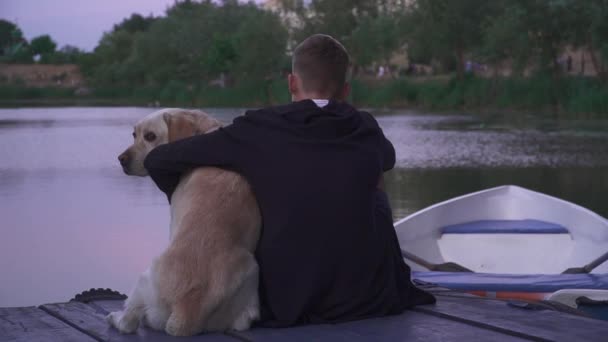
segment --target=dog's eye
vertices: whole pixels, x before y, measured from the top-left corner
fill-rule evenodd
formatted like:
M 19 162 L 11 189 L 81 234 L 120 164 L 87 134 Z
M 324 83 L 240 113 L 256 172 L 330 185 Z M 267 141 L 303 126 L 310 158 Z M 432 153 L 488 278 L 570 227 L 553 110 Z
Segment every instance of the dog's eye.
M 144 137 L 145 140 L 150 142 L 156 139 L 156 135 L 152 132 L 149 132 L 145 134 Z
M 132 135 L 134 139 L 136 138 L 136 134 L 137 133 L 133 132 Z

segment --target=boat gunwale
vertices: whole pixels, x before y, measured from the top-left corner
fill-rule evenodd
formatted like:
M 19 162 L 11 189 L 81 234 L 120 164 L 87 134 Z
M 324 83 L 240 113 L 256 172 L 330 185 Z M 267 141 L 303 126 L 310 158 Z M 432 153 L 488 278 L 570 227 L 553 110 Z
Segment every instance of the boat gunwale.
M 511 185 L 509 184 L 478 191 L 458 196 L 426 207 L 394 222 L 395 230 L 404 223 L 416 217 L 424 214 L 439 207 L 441 207 L 457 201 L 479 196 L 479 195 L 491 192 L 497 192 L 503 190 L 514 190 L 523 193 L 530 193 L 534 195 L 541 196 L 548 200 L 553 200 L 553 201 L 572 206 L 576 209 L 584 212 L 590 216 L 593 217 L 602 223 L 608 226 L 608 219 L 589 209 L 575 203 L 556 197 L 532 190 L 527 189 L 516 185 Z

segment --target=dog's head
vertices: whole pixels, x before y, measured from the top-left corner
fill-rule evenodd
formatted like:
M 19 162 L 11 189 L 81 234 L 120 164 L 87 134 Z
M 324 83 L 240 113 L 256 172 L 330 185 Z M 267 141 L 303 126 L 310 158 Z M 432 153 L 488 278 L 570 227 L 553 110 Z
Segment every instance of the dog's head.
M 174 109 L 165 109 L 150 114 L 145 117 L 135 125 L 133 135 L 135 142 L 117 157 L 126 175 L 147 176 L 148 174 L 144 166 L 144 161 L 148 153 L 156 146 L 214 130 L 221 126 L 219 122 L 203 112 L 196 110 Z

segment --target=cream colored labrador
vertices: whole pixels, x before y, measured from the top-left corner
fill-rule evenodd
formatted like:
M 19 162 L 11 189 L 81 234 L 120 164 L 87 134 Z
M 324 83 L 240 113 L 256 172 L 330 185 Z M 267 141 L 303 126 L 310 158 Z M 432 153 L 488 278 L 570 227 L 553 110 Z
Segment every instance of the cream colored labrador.
M 247 182 L 237 173 L 211 167 L 203 167 L 194 170 L 183 176 L 171 199 L 170 243 L 168 247 L 139 278 L 122 311 L 110 313 L 107 317 L 109 323 L 123 333 L 134 333 L 141 322 L 155 330 L 163 330 L 172 335 L 187 336 L 205 332 L 248 329 L 253 321 L 259 318 L 258 279 L 258 266 L 253 254 L 260 234 L 261 218 L 257 203 Z M 194 135 L 201 134 L 217 129 L 221 123 L 199 110 L 165 109 L 148 115 L 136 124 L 134 132 L 134 143 L 118 157 L 124 171 L 128 175 L 146 176 L 147 172 L 143 165 L 146 155 L 156 146 Z

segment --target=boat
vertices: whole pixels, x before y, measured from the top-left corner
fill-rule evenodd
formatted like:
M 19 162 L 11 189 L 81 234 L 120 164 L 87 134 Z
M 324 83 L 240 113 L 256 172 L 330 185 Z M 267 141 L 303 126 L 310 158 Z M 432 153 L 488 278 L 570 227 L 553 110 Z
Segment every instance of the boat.
M 395 227 L 405 260 L 412 269 L 414 278 L 448 288 L 486 297 L 540 301 L 549 299 L 557 290 L 576 290 L 579 296 L 583 297 L 586 291 L 604 291 L 599 301 L 608 300 L 608 263 L 604 263 L 608 258 L 608 220 L 583 207 L 561 199 L 513 185 L 505 185 L 457 197 L 425 208 L 396 222 Z M 570 300 L 567 305 L 573 306 Z

